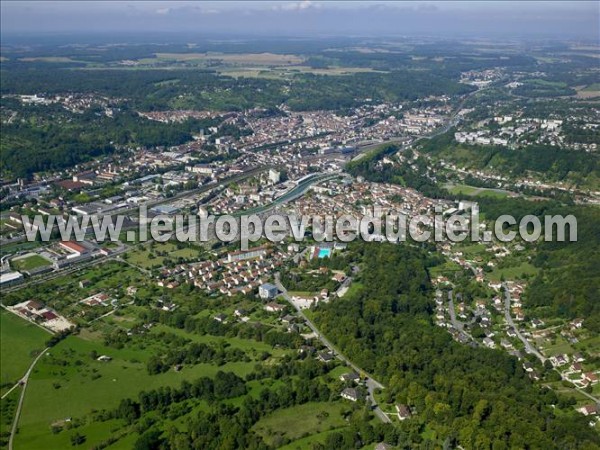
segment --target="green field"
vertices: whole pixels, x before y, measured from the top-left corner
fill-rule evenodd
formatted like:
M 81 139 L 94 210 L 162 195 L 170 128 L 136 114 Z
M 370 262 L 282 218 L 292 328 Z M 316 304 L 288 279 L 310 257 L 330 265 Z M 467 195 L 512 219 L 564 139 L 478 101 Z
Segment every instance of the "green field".
M 197 247 L 186 247 L 178 249 L 176 245 L 167 241 L 166 243 L 154 243 L 151 247 L 146 246 L 141 249 L 137 249 L 132 251 L 127 254 L 127 261 L 144 269 L 163 266 L 167 259 L 176 261 L 180 258 L 187 260 L 199 260 L 201 249 Z
M 320 433 L 311 435 L 294 441 L 289 444 L 279 447 L 279 450 L 312 450 L 314 444 L 319 443 L 323 444 L 328 435 L 338 430 L 329 430 Z M 370 446 L 366 448 L 372 448 L 375 446 Z
M 122 399 L 128 397 L 135 398 L 140 391 L 153 389 L 162 386 L 179 386 L 183 380 L 193 380 L 203 376 L 213 376 L 219 371 L 231 371 L 243 377 L 254 368 L 255 361 L 226 363 L 220 366 L 209 364 L 200 364 L 185 367 L 179 373 L 172 370 L 158 375 L 148 375 L 145 362 L 155 350 L 149 346 L 145 349 L 141 346 L 118 349 L 105 346 L 101 343 L 72 336 L 61 342 L 42 358 L 33 372 L 29 382 L 19 426 L 20 432 L 16 440 L 16 448 L 29 449 L 64 449 L 68 431 L 52 434 L 50 427 L 53 423 L 70 418 L 86 418 L 94 410 L 115 408 Z M 98 423 L 93 422 L 88 426 L 89 430 L 80 430 L 87 438 L 86 445 L 93 445 L 108 437 L 116 424 Z M 99 355 L 110 355 L 113 359 L 109 362 L 99 362 L 89 356 L 93 350 Z
M 23 376 L 37 353 L 45 348 L 45 343 L 51 335 L 33 324 L 26 321 L 7 311 L 3 310 L 0 313 L 0 332 L 2 345 L 0 349 L 1 383 L 15 383 L 22 376 Z
M 584 88 L 583 91 L 589 92 L 590 91 L 600 91 L 600 83 L 593 83 Z
M 546 345 L 544 349 L 544 355 L 550 357 L 548 356 L 553 356 L 559 354 L 567 353 L 572 354 L 574 351 L 573 347 L 567 342 L 565 338 L 559 335 L 555 336 L 554 344 L 551 343 Z
M 14 269 L 21 271 L 26 270 L 24 271 L 32 270 L 37 268 L 51 265 L 50 261 L 38 255 L 29 256 L 16 260 L 12 260 L 11 263 Z
M 5 448 L 8 443 L 9 434 L 11 429 L 20 396 L 22 391 L 22 387 L 18 387 L 5 397 L 0 400 L 0 416 L 1 420 L 0 425 L 0 448 Z
M 232 348 L 237 348 L 251 355 L 255 355 L 262 352 L 268 352 L 275 356 L 281 356 L 287 353 L 285 350 L 278 348 L 273 349 L 271 345 L 261 342 L 233 337 L 214 336 L 206 334 L 204 335 L 187 333 L 186 331 L 179 329 L 173 328 L 163 325 L 158 325 L 151 329 L 155 332 L 166 331 L 200 343 L 221 345 L 226 344 Z
M 342 427 L 346 425 L 346 421 L 342 415 L 343 410 L 350 410 L 350 405 L 339 402 L 333 403 L 322 403 L 313 402 L 280 410 L 261 419 L 254 425 L 253 429 L 262 436 L 266 443 L 278 448 L 288 440 L 293 441 L 307 436 Z
M 522 82 L 545 87 L 555 87 L 559 88 L 566 87 L 566 83 L 557 81 L 550 81 L 543 79 L 535 78 L 537 79 L 527 79 Z
M 538 273 L 539 269 L 535 267 L 531 264 L 527 262 L 520 263 L 521 264 L 505 268 L 496 268 L 489 274 L 489 278 L 494 281 L 500 281 L 503 275 L 506 280 L 513 280 L 522 279 L 526 276 L 533 276 Z
M 492 189 L 488 188 L 481 188 L 463 184 L 457 184 L 447 189 L 453 194 L 456 195 L 477 196 L 484 197 L 505 198 L 509 195 L 508 191 Z
M 487 248 L 484 244 L 480 243 L 475 243 L 465 242 L 462 244 L 458 244 L 457 249 L 462 252 L 466 259 L 473 259 L 477 257 L 482 257 L 488 254 Z
M 430 275 L 434 278 L 440 276 L 448 276 L 452 274 L 457 272 L 464 271 L 462 267 L 453 261 L 447 260 L 445 263 L 431 268 L 429 269 Z

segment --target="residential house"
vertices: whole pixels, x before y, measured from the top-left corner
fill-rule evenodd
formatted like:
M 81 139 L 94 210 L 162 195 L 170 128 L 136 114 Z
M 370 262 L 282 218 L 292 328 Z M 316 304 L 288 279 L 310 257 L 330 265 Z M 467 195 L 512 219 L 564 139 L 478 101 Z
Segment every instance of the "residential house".
M 332 352 L 319 352 L 317 358 L 322 362 L 327 363 L 332 361 L 336 358 L 335 357 Z
M 269 312 L 279 312 L 283 311 L 285 307 L 282 305 L 277 303 L 271 302 L 272 303 L 267 303 L 264 307 L 265 310 Z
M 227 316 L 224 314 L 221 313 L 214 316 L 214 320 L 218 322 L 223 323 L 226 321 Z
M 358 401 L 362 397 L 360 393 L 357 389 L 353 388 L 347 388 L 342 391 L 341 396 L 341 397 L 354 402 Z
M 577 409 L 577 411 L 583 414 L 584 416 L 595 415 L 597 414 L 598 406 L 595 404 L 587 404 L 589 405 L 585 405 L 582 407 Z
M 349 372 L 351 373 L 346 373 L 339 376 L 340 380 L 344 382 L 351 382 L 358 383 L 360 380 L 360 375 L 355 372 Z
M 396 404 L 395 406 L 397 413 L 399 421 L 403 421 L 412 417 L 412 414 L 410 409 L 407 405 L 403 404 Z

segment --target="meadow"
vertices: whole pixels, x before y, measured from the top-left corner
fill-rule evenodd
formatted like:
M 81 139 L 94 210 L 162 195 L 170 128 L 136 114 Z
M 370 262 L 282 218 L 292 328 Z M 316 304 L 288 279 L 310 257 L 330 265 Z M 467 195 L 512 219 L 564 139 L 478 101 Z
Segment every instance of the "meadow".
M 252 428 L 262 436 L 266 443 L 275 447 L 280 447 L 282 442 L 288 439 L 292 441 L 311 435 L 345 426 L 347 423 L 343 416 L 344 413 L 350 410 L 350 405 L 341 402 L 329 403 L 310 402 L 306 404 L 296 406 L 280 410 L 259 420 Z
M 485 197 L 504 198 L 508 196 L 509 192 L 504 190 L 487 188 L 483 188 L 462 184 L 457 184 L 447 188 L 452 194 L 457 195 L 476 196 Z
M 529 276 L 535 276 L 538 272 L 540 270 L 528 262 L 522 262 L 519 264 L 513 265 L 509 267 L 501 268 L 496 268 L 487 276 L 493 281 L 499 281 L 503 278 L 507 280 L 517 280 L 522 279 Z
M 63 424 L 74 418 L 87 424 L 79 432 L 87 437 L 86 445 L 96 444 L 110 436 L 113 430 L 124 425 L 117 421 L 96 423 L 90 420 L 93 410 L 110 409 L 117 407 L 121 399 L 129 397 L 136 398 L 139 392 L 165 386 L 178 387 L 183 380 L 193 380 L 204 376 L 213 377 L 218 371 L 233 372 L 240 376 L 244 376 L 253 370 L 255 362 L 230 362 L 219 366 L 211 364 L 199 364 L 185 367 L 179 371 L 170 370 L 161 374 L 149 375 L 145 362 L 160 348 L 149 342 L 146 346 L 143 342 L 120 349 L 105 346 L 101 341 L 83 339 L 77 336 L 71 336 L 54 347 L 40 361 L 32 373 L 26 394 L 16 442 L 17 448 L 30 449 L 64 449 L 67 438 L 76 431 L 69 430 L 54 435 L 51 430 L 52 424 Z M 108 355 L 113 359 L 107 362 L 97 361 L 97 355 Z
M 23 376 L 36 355 L 45 348 L 45 342 L 50 338 L 50 334 L 39 327 L 5 310 L 0 310 L 0 334 L 2 343 L 0 357 L 1 375 L 0 377 L 2 385 L 7 384 L 13 384 L 17 382 L 19 378 Z
M 180 259 L 186 260 L 199 259 L 202 251 L 199 247 L 189 247 L 177 248 L 176 244 L 171 242 L 161 243 L 156 242 L 150 245 L 138 248 L 128 253 L 126 258 L 128 262 L 143 269 L 149 269 L 157 267 L 162 267 L 167 259 L 172 261 L 176 261 Z

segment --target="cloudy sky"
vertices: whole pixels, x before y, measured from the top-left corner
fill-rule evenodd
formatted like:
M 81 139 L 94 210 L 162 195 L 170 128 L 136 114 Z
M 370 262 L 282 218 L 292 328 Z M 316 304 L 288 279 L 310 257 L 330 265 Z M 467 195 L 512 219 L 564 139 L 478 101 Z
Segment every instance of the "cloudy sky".
M 541 37 L 598 39 L 600 16 L 600 2 L 554 1 L 534 1 L 530 2 L 490 1 L 389 2 L 375 1 L 352 2 L 340 1 L 259 2 L 249 1 L 212 2 L 156 1 L 22 1 L 6 0 L 1 2 L 1 25 L 3 34 L 47 33 L 188 32 L 203 34 L 240 35 L 284 35 L 307 36 L 339 35 L 343 36 L 396 35 Z

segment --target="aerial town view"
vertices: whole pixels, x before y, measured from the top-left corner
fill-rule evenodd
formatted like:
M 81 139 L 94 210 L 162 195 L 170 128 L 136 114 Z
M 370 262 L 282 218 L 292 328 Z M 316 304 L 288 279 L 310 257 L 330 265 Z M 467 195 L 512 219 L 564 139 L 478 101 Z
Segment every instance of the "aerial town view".
M 271 450 L 407 450 L 600 449 L 600 3 L 596 1 L 396 1 L 13 1 L 1 2 L 0 89 L 0 449 L 17 450 Z

